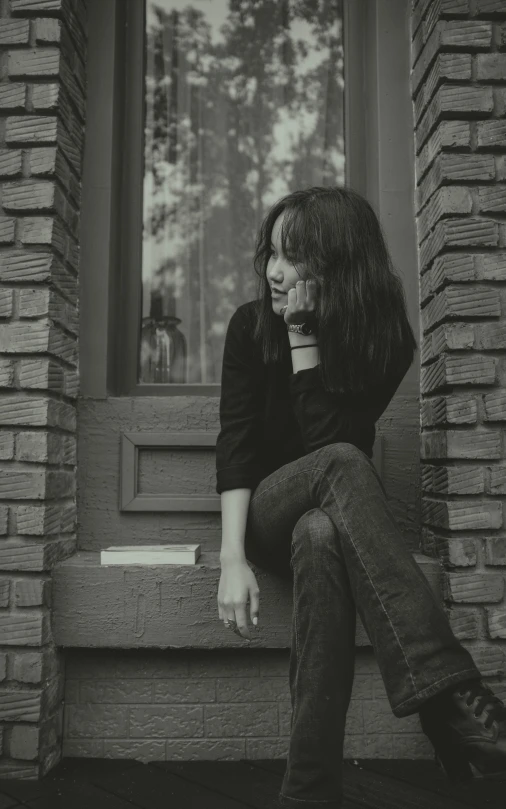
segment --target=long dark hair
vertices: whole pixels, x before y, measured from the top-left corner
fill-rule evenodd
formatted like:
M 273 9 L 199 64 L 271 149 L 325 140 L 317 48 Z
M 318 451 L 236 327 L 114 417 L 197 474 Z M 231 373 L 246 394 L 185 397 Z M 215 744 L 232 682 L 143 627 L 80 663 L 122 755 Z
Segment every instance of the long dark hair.
M 280 213 L 285 212 L 281 234 L 281 243 L 284 256 L 295 265 L 304 264 L 308 278 L 316 279 L 319 291 L 316 314 L 322 383 L 328 391 L 358 391 L 380 382 L 389 373 L 399 371 L 401 365 L 407 369 L 412 362 L 417 343 L 407 315 L 403 283 L 394 270 L 378 218 L 367 200 L 351 188 L 315 186 L 286 195 L 270 209 L 260 227 L 254 257 L 255 272 L 259 276 L 257 314 L 253 337 L 261 345 L 264 363 L 281 362 L 288 351 L 288 339 L 280 339 L 286 327 L 281 316 L 274 313 L 266 271 L 271 252 L 271 235 L 273 226 Z

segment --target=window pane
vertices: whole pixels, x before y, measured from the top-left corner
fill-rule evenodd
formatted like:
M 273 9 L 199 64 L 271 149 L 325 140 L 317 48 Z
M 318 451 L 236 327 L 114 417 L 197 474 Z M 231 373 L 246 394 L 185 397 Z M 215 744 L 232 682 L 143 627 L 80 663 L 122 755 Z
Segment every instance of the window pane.
M 239 304 L 256 298 L 257 278 L 252 265 L 257 228 L 270 206 L 286 193 L 312 185 L 344 184 L 342 0 L 146 0 L 142 300 L 142 328 L 138 378 L 140 383 L 220 383 L 224 338 L 228 321 Z

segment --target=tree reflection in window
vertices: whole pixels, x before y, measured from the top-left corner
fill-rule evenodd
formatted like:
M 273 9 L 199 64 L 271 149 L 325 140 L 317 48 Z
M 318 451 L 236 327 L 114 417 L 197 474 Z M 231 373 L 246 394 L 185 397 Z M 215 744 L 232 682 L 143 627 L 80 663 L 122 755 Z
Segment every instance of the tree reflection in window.
M 257 229 L 268 208 L 285 193 L 311 185 L 344 184 L 342 0 L 150 0 L 146 1 L 142 296 L 142 329 L 139 382 L 219 383 L 226 325 L 237 306 L 256 297 L 256 280 L 252 260 Z

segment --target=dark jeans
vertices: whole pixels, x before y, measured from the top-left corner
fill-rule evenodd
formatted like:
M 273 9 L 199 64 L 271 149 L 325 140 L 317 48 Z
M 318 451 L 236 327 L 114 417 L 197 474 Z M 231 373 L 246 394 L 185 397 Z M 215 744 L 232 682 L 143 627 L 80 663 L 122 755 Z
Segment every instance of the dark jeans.
M 480 675 L 471 656 L 454 636 L 444 610 L 413 557 L 393 517 L 381 479 L 368 455 L 349 443 L 332 443 L 280 468 L 261 481 L 251 496 L 245 540 L 246 559 L 262 568 L 293 578 L 293 616 L 289 676 L 292 710 L 292 722 L 287 764 L 279 798 L 282 807 L 338 809 L 342 799 L 342 764 L 346 715 L 350 699 L 354 674 L 356 610 L 373 646 L 393 714 L 400 718 L 417 712 L 422 702 L 451 685 Z

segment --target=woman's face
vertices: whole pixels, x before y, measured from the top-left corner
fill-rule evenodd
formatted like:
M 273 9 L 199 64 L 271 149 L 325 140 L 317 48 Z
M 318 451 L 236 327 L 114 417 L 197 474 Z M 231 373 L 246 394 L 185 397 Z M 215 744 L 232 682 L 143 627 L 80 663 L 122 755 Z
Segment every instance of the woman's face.
M 288 302 L 287 296 L 289 289 L 295 288 L 297 281 L 301 279 L 306 280 L 306 273 L 303 265 L 297 265 L 297 269 L 283 256 L 281 248 L 281 229 L 284 216 L 284 210 L 275 221 L 272 231 L 271 242 L 272 253 L 267 264 L 266 277 L 271 289 L 272 301 L 272 305 L 274 313 L 280 315 L 282 307 L 286 306 Z M 274 289 L 279 290 L 281 294 L 275 294 Z

